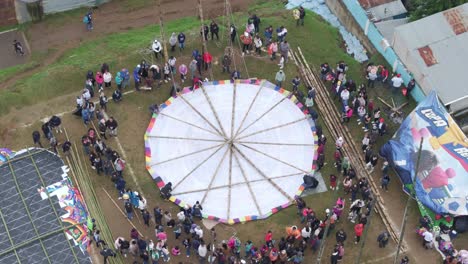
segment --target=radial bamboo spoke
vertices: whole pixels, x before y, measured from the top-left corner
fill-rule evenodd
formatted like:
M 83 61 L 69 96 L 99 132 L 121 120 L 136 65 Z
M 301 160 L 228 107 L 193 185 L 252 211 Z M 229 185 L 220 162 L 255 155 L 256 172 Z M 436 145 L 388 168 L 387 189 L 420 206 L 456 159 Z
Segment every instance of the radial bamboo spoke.
M 241 163 L 240 162 L 238 157 L 236 153 L 233 153 L 234 157 L 236 161 L 239 166 L 239 168 L 246 184 L 257 209 L 259 213 L 259 215 L 262 215 L 262 213 L 259 205 L 256 199 L 256 197 L 252 189 L 249 181 L 246 176 L 246 174 Z M 231 153 L 233 152 L 231 148 Z M 232 185 L 231 183 L 230 188 Z
M 251 147 L 244 144 L 239 144 L 242 145 L 244 147 L 245 147 L 254 151 L 267 157 L 277 161 L 288 166 L 296 169 L 305 173 L 308 173 L 308 171 L 302 169 L 296 166 L 284 161 L 270 155 L 266 153 L 256 149 L 256 148 Z
M 301 175 L 304 173 L 300 172 L 299 173 L 295 173 L 277 176 L 271 177 L 267 179 L 264 178 L 260 179 L 253 180 L 246 182 L 233 183 L 230 185 L 229 184 L 212 187 L 210 190 L 213 191 L 213 190 L 222 189 L 231 186 L 232 187 L 241 185 L 245 184 L 249 184 L 257 182 L 268 181 L 269 179 L 274 180 L 272 179 L 277 179 L 291 177 Z M 194 193 L 205 191 L 207 190 L 206 188 L 204 189 L 200 189 L 188 191 L 174 193 L 173 191 L 172 195 L 180 195 Z M 235 154 L 236 153 L 232 154 L 235 155 Z
M 200 111 L 193 106 L 181 93 L 179 96 L 179 97 L 193 110 L 209 125 L 221 136 L 224 138 L 226 138 L 223 133 L 220 132 L 204 115 L 200 113 Z
M 243 118 L 233 137 L 234 138 L 238 135 L 239 131 L 242 127 L 245 121 L 253 106 L 259 94 L 264 86 L 264 85 L 266 82 L 267 81 L 263 81 L 256 93 L 248 108 L 248 109 Z
M 211 189 L 213 183 L 215 179 L 217 174 L 218 174 L 220 168 L 223 163 L 223 162 L 227 156 L 227 152 L 228 153 L 230 148 L 226 148 L 226 149 L 225 153 L 224 153 L 222 158 L 218 164 L 215 170 L 215 171 L 212 176 L 210 182 L 200 203 L 203 204 L 208 194 L 208 193 Z
M 158 114 L 170 118 L 180 122 L 197 128 L 205 131 L 217 136 L 221 136 L 221 137 L 223 136 L 218 133 L 202 127 L 189 122 L 183 120 L 172 116 L 161 112 Z
M 233 150 L 233 146 L 232 144 L 229 146 L 230 150 L 229 169 L 228 189 L 228 194 L 227 219 L 229 219 L 230 218 L 231 204 L 232 183 L 232 160 Z
M 146 137 L 153 138 L 170 139 L 184 140 L 199 141 L 217 142 L 225 142 L 225 140 L 219 139 L 213 139 L 195 138 L 180 137 L 164 136 L 150 136 L 152 135 Z
M 290 200 L 290 201 L 295 200 L 290 196 L 279 186 L 274 182 L 262 171 L 239 149 L 234 145 L 233 146 L 238 153 L 260 174 L 263 177 L 276 189 L 284 196 Z
M 265 116 L 271 111 L 288 98 L 286 97 L 284 97 L 274 105 L 271 107 L 255 120 L 252 122 L 246 127 L 240 131 L 236 134 L 236 137 L 241 134 L 242 134 L 242 132 L 246 130 L 251 126 L 260 120 Z
M 224 136 L 226 139 L 227 135 L 216 111 L 206 90 L 202 84 L 201 86 L 201 90 L 202 90 L 205 97 L 213 113 L 218 124 L 222 131 L 223 136 Z
M 307 117 L 301 117 L 301 118 L 290 122 L 275 126 L 257 131 L 250 134 L 245 135 L 235 139 L 237 140 L 237 141 L 243 138 L 249 137 L 254 135 L 270 131 L 276 129 L 288 126 L 302 121 L 307 119 Z
M 156 166 L 164 163 L 176 160 L 182 158 L 192 155 L 194 155 L 199 153 L 204 152 L 208 150 L 213 149 L 220 146 L 225 144 L 226 143 L 223 143 L 216 145 L 206 148 L 199 150 L 194 151 L 183 155 L 172 158 L 159 162 L 155 163 L 150 165 L 150 167 Z
M 184 181 L 195 171 L 207 161 L 226 145 L 227 144 L 223 144 L 210 155 L 200 163 L 186 175 L 176 184 L 173 186 L 173 190 L 174 190 Z
M 234 82 L 233 96 L 232 109 L 231 127 L 230 136 L 231 140 L 233 137 L 234 130 L 235 114 L 236 98 L 237 86 L 237 82 Z
M 314 144 L 296 143 L 283 143 L 269 142 L 265 142 L 247 141 L 235 141 L 235 143 L 244 144 L 248 144 L 265 145 L 269 145 L 292 146 L 314 146 Z

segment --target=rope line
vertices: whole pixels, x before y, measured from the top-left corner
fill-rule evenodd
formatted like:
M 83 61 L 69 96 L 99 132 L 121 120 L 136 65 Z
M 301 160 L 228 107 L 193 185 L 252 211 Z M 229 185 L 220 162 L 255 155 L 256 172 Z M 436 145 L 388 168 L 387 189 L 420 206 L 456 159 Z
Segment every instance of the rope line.
M 182 158 L 192 155 L 207 151 L 208 150 L 218 147 L 226 143 L 222 143 L 220 144 L 206 148 L 199 150 L 194 151 L 183 155 L 172 158 L 159 162 L 150 165 L 150 167 L 156 166 L 167 162 L 168 162 Z
M 215 132 L 214 132 L 210 130 L 199 126 L 189 122 L 183 120 L 161 112 L 158 115 L 166 116 L 167 117 L 186 124 L 197 128 L 205 131 L 217 136 L 221 136 Z
M 314 144 L 310 144 L 296 143 L 284 143 L 268 142 L 264 142 L 246 141 L 236 141 L 236 143 L 245 144 L 252 144 L 269 145 L 276 145 L 293 146 L 314 146 Z
M 276 126 L 275 126 L 268 128 L 257 131 L 250 134 L 245 135 L 241 137 L 237 138 L 238 140 L 244 138 L 252 136 L 258 134 L 262 133 L 276 129 L 284 127 L 300 122 L 304 120 L 307 120 L 307 117 L 302 117 L 298 119 L 293 121 Z
M 256 148 L 251 147 L 244 144 L 240 144 L 243 146 L 254 151 L 263 155 L 274 160 L 275 160 L 288 166 L 296 169 L 305 173 L 308 173 L 309 171 L 304 170 L 289 163 L 272 156 L 266 153 L 256 149 Z
M 228 11 L 230 15 L 232 24 L 233 24 L 236 29 L 238 28 L 235 23 L 233 18 L 232 9 L 231 5 L 229 0 L 226 0 L 227 4 Z M 250 77 L 246 63 L 244 56 L 241 56 L 241 58 L 243 62 L 246 72 L 247 77 L 250 79 Z M 239 48 L 239 50 L 242 50 L 241 46 L 239 41 L 237 41 Z
M 208 139 L 200 138 L 192 138 L 180 137 L 162 136 L 148 136 L 146 137 L 153 138 L 171 139 L 185 140 L 200 141 L 218 142 L 225 142 L 225 140 Z
M 198 0 L 199 13 L 202 27 L 202 34 L 201 39 L 202 37 L 202 43 L 204 51 L 208 53 L 208 50 L 205 38 L 204 25 L 203 9 L 202 8 L 202 0 Z M 212 69 L 212 65 L 210 65 L 209 69 L 210 79 L 214 81 Z
M 261 179 L 251 180 L 248 182 L 244 182 L 234 183 L 230 185 L 232 186 L 237 186 L 241 185 L 246 184 L 257 182 L 267 181 L 269 179 L 277 179 L 295 176 L 299 175 L 303 175 L 302 171 L 301 173 L 295 173 L 283 175 L 278 176 L 270 177 L 267 179 L 263 178 Z M 184 191 L 185 192 L 172 193 L 172 195 L 179 195 L 193 193 L 199 192 L 207 190 L 208 189 L 196 189 L 198 190 Z M 229 187 L 229 184 L 225 184 L 227 185 L 222 185 L 214 187 L 211 188 L 211 190 L 221 189 L 227 187 Z M 234 154 L 232 155 L 235 155 L 235 151 Z

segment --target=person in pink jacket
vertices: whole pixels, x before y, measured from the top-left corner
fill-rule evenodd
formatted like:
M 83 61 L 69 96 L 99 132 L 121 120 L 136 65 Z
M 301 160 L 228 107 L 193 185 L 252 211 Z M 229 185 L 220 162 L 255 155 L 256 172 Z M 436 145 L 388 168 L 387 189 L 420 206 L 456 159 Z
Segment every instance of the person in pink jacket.
M 95 80 L 96 78 L 96 83 L 98 84 L 99 90 L 100 91 L 102 91 L 103 87 L 104 80 L 103 76 L 101 72 L 97 72 L 96 75 Z
M 179 71 L 182 83 L 183 82 L 184 82 L 186 78 L 187 72 L 188 74 L 188 69 L 186 65 L 185 64 L 181 64 L 179 67 Z

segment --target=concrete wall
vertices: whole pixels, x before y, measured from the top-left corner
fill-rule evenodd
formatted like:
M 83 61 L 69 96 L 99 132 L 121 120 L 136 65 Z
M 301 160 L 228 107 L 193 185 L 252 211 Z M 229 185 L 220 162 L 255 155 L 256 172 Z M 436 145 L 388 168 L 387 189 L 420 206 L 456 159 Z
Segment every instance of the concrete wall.
M 377 53 L 377 51 L 364 33 L 364 32 L 352 15 L 341 1 L 342 0 L 325 0 L 325 2 L 330 9 L 338 18 L 343 26 L 351 33 L 358 38 L 367 51 L 372 54 Z
M 17 24 L 15 7 L 14 0 L 0 0 L 0 26 L 8 26 Z

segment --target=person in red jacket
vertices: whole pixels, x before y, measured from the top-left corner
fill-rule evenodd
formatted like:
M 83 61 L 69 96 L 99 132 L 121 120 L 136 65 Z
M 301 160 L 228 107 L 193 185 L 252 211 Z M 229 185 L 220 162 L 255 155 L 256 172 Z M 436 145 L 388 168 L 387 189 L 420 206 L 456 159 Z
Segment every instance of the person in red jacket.
M 265 236 L 265 242 L 268 247 L 271 248 L 273 247 L 272 237 L 273 235 L 271 230 L 269 230 Z
M 211 68 L 212 59 L 212 55 L 207 51 L 205 52 L 204 52 L 203 56 L 203 60 L 205 67 L 205 71 L 209 68 Z
M 243 56 L 246 51 L 249 53 L 250 47 L 250 46 L 252 43 L 252 39 L 251 35 L 247 32 L 244 32 L 244 34 L 240 36 L 241 42 L 243 43 L 242 54 Z
M 364 229 L 364 225 L 361 223 L 359 223 L 354 226 L 355 236 L 355 244 L 359 243 Z

